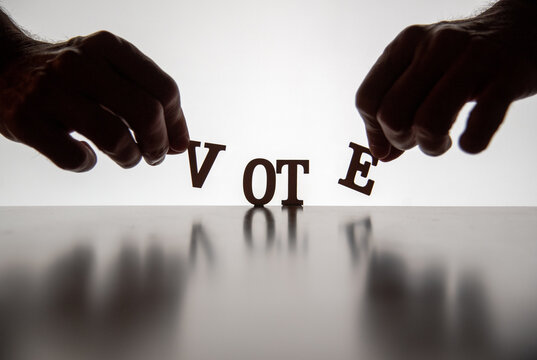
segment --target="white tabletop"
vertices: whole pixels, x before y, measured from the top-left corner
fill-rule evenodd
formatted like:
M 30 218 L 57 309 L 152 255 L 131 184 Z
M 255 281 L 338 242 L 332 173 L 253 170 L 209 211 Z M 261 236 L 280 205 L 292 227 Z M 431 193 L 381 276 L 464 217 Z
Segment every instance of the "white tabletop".
M 187 360 L 302 359 L 529 359 L 537 357 L 537 208 L 491 208 L 317 207 L 291 208 L 199 207 L 0 207 L 0 359 L 183 359 Z

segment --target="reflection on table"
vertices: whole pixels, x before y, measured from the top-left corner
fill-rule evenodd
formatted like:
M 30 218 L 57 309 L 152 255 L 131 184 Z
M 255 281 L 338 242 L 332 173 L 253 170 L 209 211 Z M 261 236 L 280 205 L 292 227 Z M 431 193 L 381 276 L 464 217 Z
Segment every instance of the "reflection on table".
M 537 357 L 537 243 L 536 208 L 351 208 L 347 207 L 265 208 L 222 207 L 129 207 L 89 208 L 0 208 L 0 359 L 212 359 L 532 359 Z

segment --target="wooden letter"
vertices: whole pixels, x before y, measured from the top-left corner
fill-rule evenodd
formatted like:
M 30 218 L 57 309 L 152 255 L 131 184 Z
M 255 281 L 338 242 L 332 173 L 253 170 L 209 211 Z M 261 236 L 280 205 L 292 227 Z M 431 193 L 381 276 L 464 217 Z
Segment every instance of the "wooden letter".
M 189 158 L 192 182 L 193 187 L 201 188 L 203 185 L 207 177 L 210 170 L 215 162 L 216 158 L 220 151 L 225 151 L 226 147 L 225 145 L 214 144 L 210 143 L 205 143 L 204 147 L 209 149 L 208 153 L 202 165 L 198 172 L 196 153 L 196 148 L 202 145 L 197 141 L 190 141 L 188 149 L 188 154 Z
M 378 164 L 378 160 L 372 155 L 368 148 L 359 145 L 351 142 L 349 145 L 353 149 L 353 153 L 346 177 L 345 179 L 339 179 L 338 183 L 345 186 L 369 196 L 371 194 L 374 183 L 372 180 L 368 180 L 365 186 L 360 186 L 355 183 L 356 172 L 360 172 L 360 176 L 366 179 L 371 165 L 375 166 Z M 372 157 L 372 162 L 361 162 L 361 158 L 364 153 Z
M 273 166 L 270 161 L 261 158 L 257 158 L 249 162 L 246 167 L 244 172 L 243 179 L 243 189 L 246 199 L 252 204 L 257 207 L 259 206 L 263 206 L 269 202 L 270 202 L 273 197 L 275 192 L 276 180 L 276 175 L 275 170 Z M 267 178 L 267 183 L 265 193 L 263 197 L 259 199 L 254 196 L 252 187 L 253 173 L 254 169 L 259 165 L 264 167 L 266 172 Z
M 297 199 L 297 181 L 298 165 L 302 166 L 304 170 L 304 174 L 309 174 L 309 160 L 277 160 L 276 166 L 278 175 L 282 170 L 283 166 L 288 165 L 288 197 L 286 200 L 282 200 L 282 206 L 302 206 L 304 201 Z

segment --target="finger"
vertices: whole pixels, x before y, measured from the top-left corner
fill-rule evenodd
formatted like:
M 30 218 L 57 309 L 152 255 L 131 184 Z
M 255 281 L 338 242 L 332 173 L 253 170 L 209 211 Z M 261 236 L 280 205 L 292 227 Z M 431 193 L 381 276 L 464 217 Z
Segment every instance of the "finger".
M 486 149 L 494 134 L 500 126 L 514 97 L 506 91 L 504 86 L 497 83 L 492 85 L 477 98 L 477 102 L 470 115 L 465 130 L 459 140 L 460 147 L 465 151 L 472 154 L 478 153 Z
M 415 115 L 413 129 L 418 144 L 421 150 L 425 153 L 432 156 L 437 156 L 443 154 L 451 147 L 452 141 L 449 135 L 449 132 L 461 109 L 467 102 L 472 100 L 481 85 L 481 77 L 476 69 L 479 64 L 473 59 L 471 54 L 467 53 L 461 57 L 438 82 L 420 106 Z
M 176 152 L 184 152 L 188 146 L 189 137 L 185 120 L 181 110 L 179 91 L 176 82 L 148 57 L 144 54 L 131 43 L 106 31 L 101 31 L 84 38 L 78 38 L 81 47 L 85 52 L 105 58 L 117 72 L 140 86 L 146 91 L 160 101 L 163 107 L 165 119 L 168 129 L 169 143 L 171 148 Z
M 47 123 L 40 127 L 29 132 L 24 142 L 38 151 L 47 157 L 60 168 L 75 172 L 83 172 L 91 170 L 96 165 L 96 156 L 90 146 L 85 142 L 75 140 L 69 135 L 67 131 L 58 126 L 52 126 Z
M 362 117 L 364 120 L 369 147 L 372 154 L 376 157 L 383 161 L 388 158 L 394 149 L 389 142 L 384 135 L 382 130 L 375 119 L 370 117 L 366 114 L 362 114 Z
M 391 144 L 402 150 L 406 150 L 415 146 L 417 142 L 412 128 L 416 112 L 421 104 L 439 80 L 463 52 L 467 44 L 467 33 L 448 25 L 442 25 L 429 33 L 426 40 L 422 42 L 411 64 L 395 83 L 385 96 L 378 112 L 377 117 L 384 133 Z
M 98 59 L 89 59 L 78 51 L 71 49 L 66 49 L 59 54 L 50 64 L 58 76 L 72 88 L 82 92 L 125 120 L 133 130 L 142 154 L 148 164 L 155 165 L 163 161 L 169 147 L 167 132 L 162 105 L 157 100 L 133 83 L 124 78 L 110 68 L 108 64 Z
M 384 97 L 394 83 L 405 70 L 411 62 L 417 45 L 421 40 L 425 32 L 425 27 L 415 25 L 406 29 L 398 35 L 394 41 L 388 45 L 373 67 L 366 76 L 358 90 L 356 96 L 356 106 L 364 121 L 369 142 L 370 149 L 374 156 L 382 160 L 391 154 L 391 146 L 385 137 L 383 132 L 377 120 L 377 113 Z
M 99 105 L 80 95 L 76 94 L 68 95 L 63 90 L 60 94 L 62 103 L 66 106 L 57 106 L 50 110 L 61 123 L 83 135 L 90 140 L 103 152 L 119 165 L 124 168 L 130 168 L 138 164 L 141 158 L 141 153 L 129 130 L 122 120 Z
M 392 146 L 391 145 L 390 153 L 384 158 L 380 161 L 387 162 L 391 161 L 401 156 L 404 152 L 404 151 L 398 149 Z
M 179 118 L 175 121 L 166 121 L 167 131 L 169 139 L 169 147 L 168 154 L 176 154 L 183 153 L 188 147 L 190 139 L 188 130 L 184 114 L 181 108 L 179 108 Z

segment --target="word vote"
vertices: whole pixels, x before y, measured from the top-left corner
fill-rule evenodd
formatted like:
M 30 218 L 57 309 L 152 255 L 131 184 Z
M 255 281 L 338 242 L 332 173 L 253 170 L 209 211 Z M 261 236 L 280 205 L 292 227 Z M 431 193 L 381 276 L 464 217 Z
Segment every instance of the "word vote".
M 263 206 L 271 201 L 274 195 L 276 186 L 276 174 L 281 174 L 283 167 L 288 166 L 288 197 L 280 203 L 284 206 L 303 206 L 303 200 L 298 199 L 298 171 L 300 166 L 303 170 L 304 174 L 309 174 L 309 160 L 276 160 L 276 168 L 268 159 L 257 158 L 252 160 L 246 165 L 243 176 L 243 191 L 246 198 L 249 202 L 255 206 Z M 338 181 L 339 184 L 369 196 L 373 190 L 374 181 L 368 179 L 365 185 L 360 185 L 356 184 L 356 175 L 359 173 L 361 177 L 367 179 L 368 174 L 371 166 L 376 166 L 379 162 L 371 153 L 368 148 L 362 146 L 351 142 L 349 146 L 353 151 L 352 157 L 347 172 L 346 177 Z M 226 145 L 215 144 L 211 143 L 205 143 L 204 147 L 209 150 L 199 169 L 198 167 L 196 153 L 196 148 L 201 146 L 201 143 L 197 141 L 190 141 L 188 152 L 192 182 L 192 186 L 198 188 L 202 187 L 219 153 L 226 150 Z M 252 184 L 254 170 L 259 166 L 263 167 L 266 173 L 266 183 L 265 192 L 262 197 L 258 198 L 254 195 Z M 364 154 L 371 157 L 371 162 L 362 159 Z

